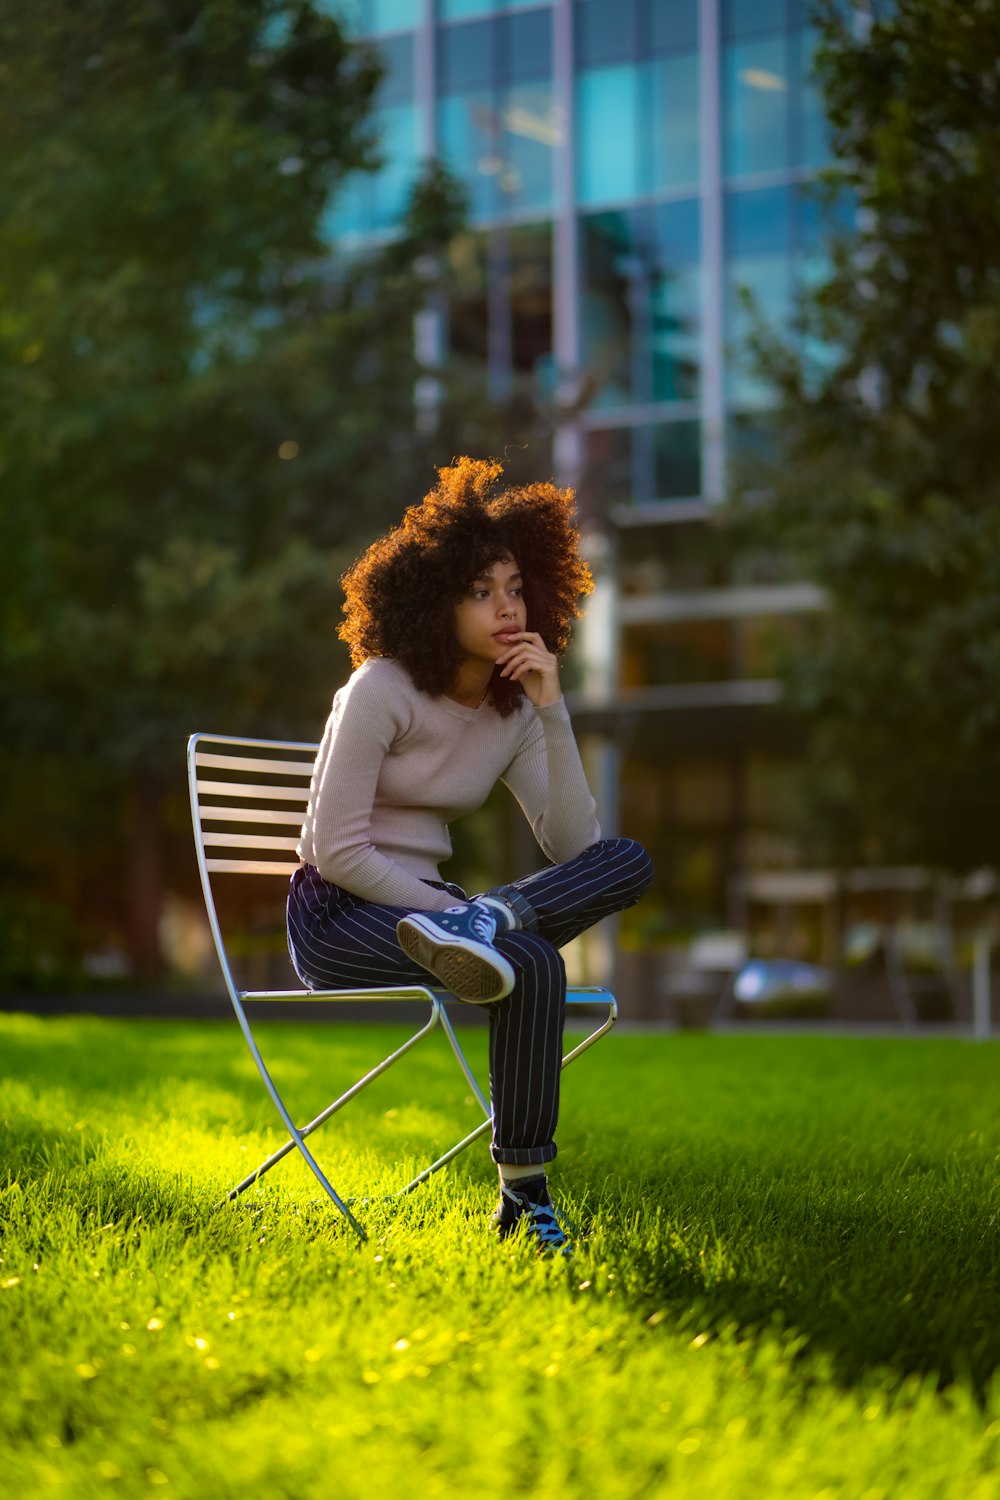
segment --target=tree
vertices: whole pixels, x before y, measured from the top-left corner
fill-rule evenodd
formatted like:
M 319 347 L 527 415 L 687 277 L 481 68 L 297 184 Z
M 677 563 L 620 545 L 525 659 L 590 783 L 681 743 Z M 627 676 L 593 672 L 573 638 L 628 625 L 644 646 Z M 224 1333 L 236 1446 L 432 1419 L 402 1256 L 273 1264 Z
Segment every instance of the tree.
M 1000 232 L 1000 9 L 950 0 L 900 0 L 865 30 L 834 0 L 823 0 L 818 64 L 826 95 L 836 166 L 824 175 L 827 200 L 849 194 L 857 205 L 856 228 L 834 239 L 831 276 L 801 306 L 794 344 L 760 337 L 756 352 L 778 395 L 774 426 L 776 458 L 762 479 L 771 500 L 752 514 L 751 526 L 826 588 L 831 607 L 787 662 L 791 697 L 812 728 L 812 803 L 829 852 L 843 860 L 918 861 L 961 872 L 997 862 L 1000 817 L 1000 472 L 995 455 L 1000 394 L 1000 277 L 995 250 Z
M 3 733 L 22 758 L 7 785 L 25 787 L 24 756 L 49 767 L 53 822 L 31 846 L 5 849 L 13 888 L 46 881 L 47 903 L 84 910 L 93 893 L 91 838 L 98 823 L 77 812 L 77 847 L 65 845 L 65 780 L 121 816 L 119 857 L 100 866 L 140 978 L 157 974 L 165 787 L 180 787 L 183 738 L 196 726 L 281 734 L 314 732 L 346 658 L 337 644 L 338 578 L 358 546 L 422 491 L 462 437 L 483 436 L 482 411 L 441 382 L 441 426 L 415 420 L 414 316 L 440 292 L 448 244 L 462 224 L 461 194 L 438 168 L 424 175 L 394 243 L 354 261 L 332 254 L 319 229 L 337 184 L 377 161 L 368 118 L 381 70 L 371 50 L 348 41 L 339 23 L 308 0 L 41 0 L 27 8 L 0 0 L 0 127 L 6 147 L 0 173 L 0 665 Z

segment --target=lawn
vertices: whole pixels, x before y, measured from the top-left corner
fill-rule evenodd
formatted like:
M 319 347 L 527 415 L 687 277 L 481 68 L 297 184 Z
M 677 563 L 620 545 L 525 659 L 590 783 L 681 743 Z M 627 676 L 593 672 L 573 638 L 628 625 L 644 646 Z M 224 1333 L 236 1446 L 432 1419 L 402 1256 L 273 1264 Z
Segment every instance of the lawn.
M 235 1026 L 0 1015 L 0 1348 L 8 1374 L 0 1389 L 0 1493 L 13 1496 L 344 1497 L 477 1493 L 620 1496 L 979 1500 L 1000 1495 L 1000 1114 L 1000 1048 L 957 1041 L 700 1034 L 612 1036 L 566 1073 L 555 1188 L 584 1236 L 572 1261 L 554 1261 L 492 1242 L 486 1225 L 495 1197 L 493 1169 L 481 1144 L 409 1198 L 385 1207 L 382 1196 L 476 1122 L 475 1106 L 442 1038 L 433 1037 L 313 1139 L 336 1187 L 379 1200 L 364 1211 L 371 1239 L 362 1245 L 291 1158 L 236 1204 L 214 1209 L 219 1195 L 282 1138 Z M 264 1026 L 265 1053 L 304 1118 L 380 1052 L 385 1029 Z

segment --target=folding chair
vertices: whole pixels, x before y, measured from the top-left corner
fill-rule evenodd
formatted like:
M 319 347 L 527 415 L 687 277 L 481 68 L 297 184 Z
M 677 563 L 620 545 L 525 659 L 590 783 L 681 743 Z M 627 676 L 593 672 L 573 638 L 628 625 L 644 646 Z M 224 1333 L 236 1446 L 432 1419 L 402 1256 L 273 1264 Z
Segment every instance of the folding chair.
M 216 906 L 214 881 L 231 876 L 265 876 L 285 882 L 298 865 L 295 849 L 306 810 L 312 768 L 318 748 L 317 744 L 195 733 L 188 740 L 188 769 L 195 846 L 208 918 L 226 988 L 239 1025 L 267 1091 L 290 1137 L 284 1144 L 230 1190 L 223 1202 L 233 1200 L 297 1147 L 325 1193 L 364 1240 L 367 1234 L 343 1198 L 335 1191 L 305 1143 L 307 1137 L 439 1026 L 444 1032 L 458 1064 L 486 1118 L 476 1128 L 420 1172 L 398 1195 L 409 1193 L 491 1128 L 491 1108 L 461 1047 L 445 1008 L 455 997 L 428 984 L 314 992 L 306 989 L 252 990 L 238 987 Z M 245 1008 L 246 1003 L 284 1000 L 352 1002 L 421 1001 L 429 1007 L 426 1020 L 407 1039 L 305 1125 L 297 1127 L 264 1062 Z M 571 1010 L 606 1008 L 604 1021 L 563 1056 L 564 1068 L 612 1028 L 618 1015 L 617 999 L 607 988 L 586 986 L 570 988 L 566 1003 Z M 275 889 L 276 909 L 282 893 Z

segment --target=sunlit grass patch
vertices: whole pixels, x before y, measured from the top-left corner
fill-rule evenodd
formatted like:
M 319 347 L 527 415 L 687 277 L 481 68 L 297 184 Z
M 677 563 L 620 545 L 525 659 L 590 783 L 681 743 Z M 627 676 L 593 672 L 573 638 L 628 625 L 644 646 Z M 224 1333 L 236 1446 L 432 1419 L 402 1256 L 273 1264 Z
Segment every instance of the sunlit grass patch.
M 670 1496 L 991 1497 L 998 1493 L 1000 1324 L 998 1050 L 959 1043 L 711 1036 L 613 1037 L 567 1073 L 555 1187 L 583 1236 L 571 1262 L 543 1261 L 490 1240 L 495 1175 L 482 1145 L 403 1201 L 387 1195 L 478 1121 L 477 1110 L 442 1038 L 431 1039 L 313 1138 L 337 1189 L 362 1196 L 370 1241 L 360 1244 L 293 1157 L 236 1204 L 215 1208 L 226 1189 L 280 1142 L 281 1131 L 233 1026 L 0 1017 L 0 1114 L 0 1342 L 9 1376 L 0 1386 L 0 1482 L 5 1493 L 244 1495 L 250 1490 L 292 1497 L 474 1490 Z M 386 1050 L 391 1030 L 271 1025 L 263 1029 L 265 1052 L 304 1119 Z M 475 1033 L 468 1046 L 482 1065 L 486 1038 Z

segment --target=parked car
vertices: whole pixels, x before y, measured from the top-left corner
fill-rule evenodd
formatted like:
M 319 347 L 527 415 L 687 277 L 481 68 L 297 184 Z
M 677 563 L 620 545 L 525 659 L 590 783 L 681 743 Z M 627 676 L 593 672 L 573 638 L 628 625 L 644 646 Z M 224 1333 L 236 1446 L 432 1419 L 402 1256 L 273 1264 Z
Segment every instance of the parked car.
M 732 1014 L 736 1016 L 786 1016 L 819 1017 L 829 1015 L 834 976 L 830 970 L 801 961 L 750 959 L 739 968 L 733 981 L 732 996 Z

